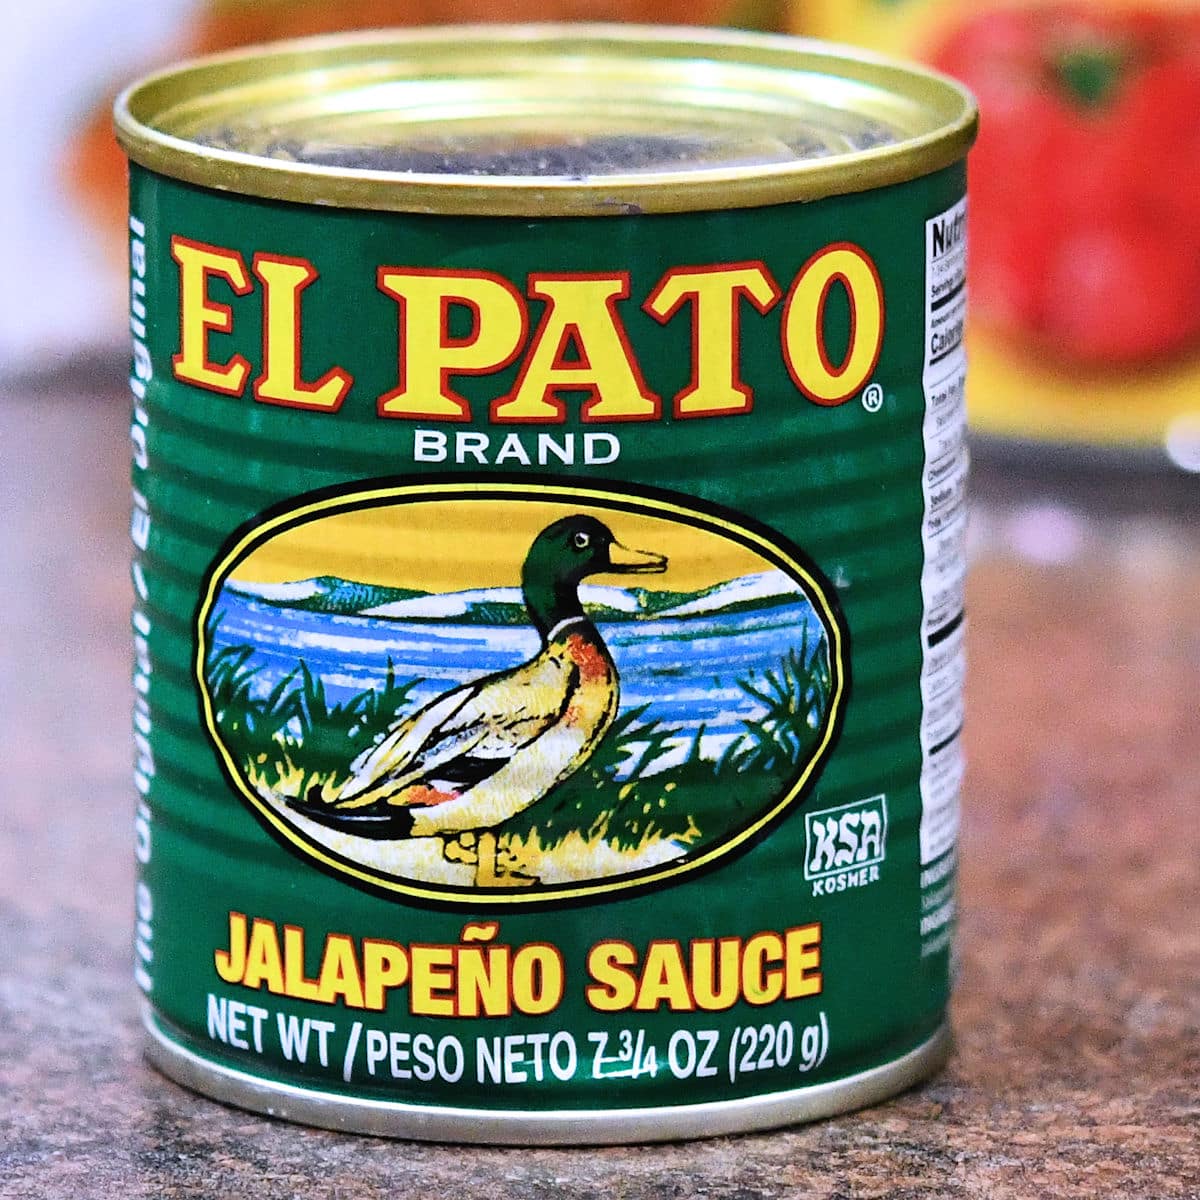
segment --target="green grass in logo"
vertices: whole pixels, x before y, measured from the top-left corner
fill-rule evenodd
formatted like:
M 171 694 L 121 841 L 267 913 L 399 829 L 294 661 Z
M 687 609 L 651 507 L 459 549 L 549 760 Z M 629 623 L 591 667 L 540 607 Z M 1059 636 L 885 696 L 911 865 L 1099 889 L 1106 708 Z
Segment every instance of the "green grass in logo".
M 825 641 L 806 626 L 800 645 L 789 649 L 776 666 L 738 679 L 740 689 L 755 700 L 760 714 L 742 721 L 742 731 L 716 760 L 701 755 L 702 726 L 679 758 L 678 730 L 648 715 L 648 703 L 621 713 L 587 764 L 543 798 L 496 828 L 499 839 L 513 846 L 535 844 L 549 851 L 573 836 L 587 843 L 602 841 L 623 852 L 636 852 L 657 841 L 671 839 L 690 848 L 709 845 L 752 817 L 775 797 L 813 753 L 828 708 L 831 680 Z M 330 703 L 324 684 L 303 659 L 268 691 L 255 687 L 259 671 L 250 665 L 253 647 L 235 644 L 210 653 L 205 674 L 219 734 L 250 787 L 264 797 L 305 797 L 314 786 L 334 792 L 346 781 L 348 765 L 411 706 L 411 694 L 421 680 L 398 681 L 390 659 L 382 682 L 340 703 Z

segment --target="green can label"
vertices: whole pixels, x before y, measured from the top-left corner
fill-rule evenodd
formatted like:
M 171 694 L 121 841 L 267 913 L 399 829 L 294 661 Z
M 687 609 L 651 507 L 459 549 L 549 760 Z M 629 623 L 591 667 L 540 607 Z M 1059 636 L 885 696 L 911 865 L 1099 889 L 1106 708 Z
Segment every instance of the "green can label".
M 207 728 L 235 790 L 297 850 L 352 879 L 419 900 L 540 904 L 648 886 L 706 866 L 760 833 L 806 792 L 833 747 L 846 693 L 845 641 L 831 591 L 797 555 L 724 517 L 639 493 L 520 482 L 448 483 L 352 488 L 253 523 L 218 566 L 201 607 L 197 665 Z M 674 573 L 672 588 L 595 586 L 592 577 Z M 376 558 L 386 582 L 359 578 Z M 671 555 L 629 549 L 625 543 L 670 548 Z M 291 580 L 301 562 L 314 575 Z
M 215 193 L 133 168 L 131 217 L 139 853 L 138 976 L 157 1038 L 214 1070 L 411 1116 L 471 1112 L 534 1128 L 542 1111 L 591 1116 L 781 1098 L 801 1117 L 821 1088 L 893 1065 L 938 1035 L 948 1002 L 962 721 L 964 177 L 961 165 L 883 190 L 774 208 L 602 218 L 460 218 L 321 209 Z

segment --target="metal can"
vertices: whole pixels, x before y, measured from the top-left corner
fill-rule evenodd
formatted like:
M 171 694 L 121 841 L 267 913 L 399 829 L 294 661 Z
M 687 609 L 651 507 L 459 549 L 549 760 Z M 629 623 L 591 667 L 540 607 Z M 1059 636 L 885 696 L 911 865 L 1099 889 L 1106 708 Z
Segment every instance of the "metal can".
M 977 124 L 973 101 L 952 81 L 892 62 L 785 37 L 685 29 L 537 25 L 383 33 L 292 43 L 200 61 L 138 82 L 117 103 L 117 132 L 131 159 L 131 218 L 138 863 L 136 969 L 152 1061 L 173 1078 L 222 1100 L 312 1124 L 405 1137 L 528 1144 L 653 1140 L 766 1128 L 875 1102 L 934 1072 L 947 1056 L 963 676 L 965 155 Z

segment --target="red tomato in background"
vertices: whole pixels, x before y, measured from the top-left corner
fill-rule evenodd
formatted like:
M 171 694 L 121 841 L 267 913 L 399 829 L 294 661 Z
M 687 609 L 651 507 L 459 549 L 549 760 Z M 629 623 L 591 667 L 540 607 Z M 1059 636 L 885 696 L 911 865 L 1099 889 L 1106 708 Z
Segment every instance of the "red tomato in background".
M 973 301 L 980 319 L 1043 353 L 1094 368 L 1148 364 L 1200 346 L 1200 13 L 1152 10 L 1120 14 L 1099 13 L 1078 4 L 987 11 L 951 32 L 933 57 L 938 66 L 971 85 L 981 103 L 981 133 L 971 160 Z
M 1093 363 L 1132 363 L 1149 360 L 1191 342 L 1197 334 L 1196 304 L 1200 293 L 1200 273 L 1194 256 L 1179 256 L 1168 233 L 1153 233 L 1136 221 L 1114 221 L 1089 227 L 1081 224 L 1063 232 L 1044 264 L 1044 284 L 1051 316 L 1044 323 L 1044 332 L 1066 347 L 1081 361 Z

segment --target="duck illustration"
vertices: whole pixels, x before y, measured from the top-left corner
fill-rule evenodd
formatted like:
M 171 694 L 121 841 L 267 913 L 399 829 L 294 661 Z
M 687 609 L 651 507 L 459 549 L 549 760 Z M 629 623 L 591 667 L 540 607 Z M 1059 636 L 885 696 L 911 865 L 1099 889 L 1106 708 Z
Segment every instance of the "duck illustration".
M 522 567 L 522 593 L 526 611 L 542 642 L 536 654 L 521 664 L 451 689 L 399 721 L 351 762 L 348 779 L 332 798 L 318 787 L 288 803 L 295 811 L 326 827 L 367 838 L 385 840 L 441 836 L 446 858 L 477 865 L 476 884 L 535 882 L 498 865 L 496 827 L 538 801 L 590 760 L 619 709 L 619 674 L 606 644 L 579 601 L 578 586 L 588 576 L 611 573 L 659 573 L 667 568 L 665 556 L 624 548 L 602 521 L 580 513 L 553 522 L 534 538 Z

